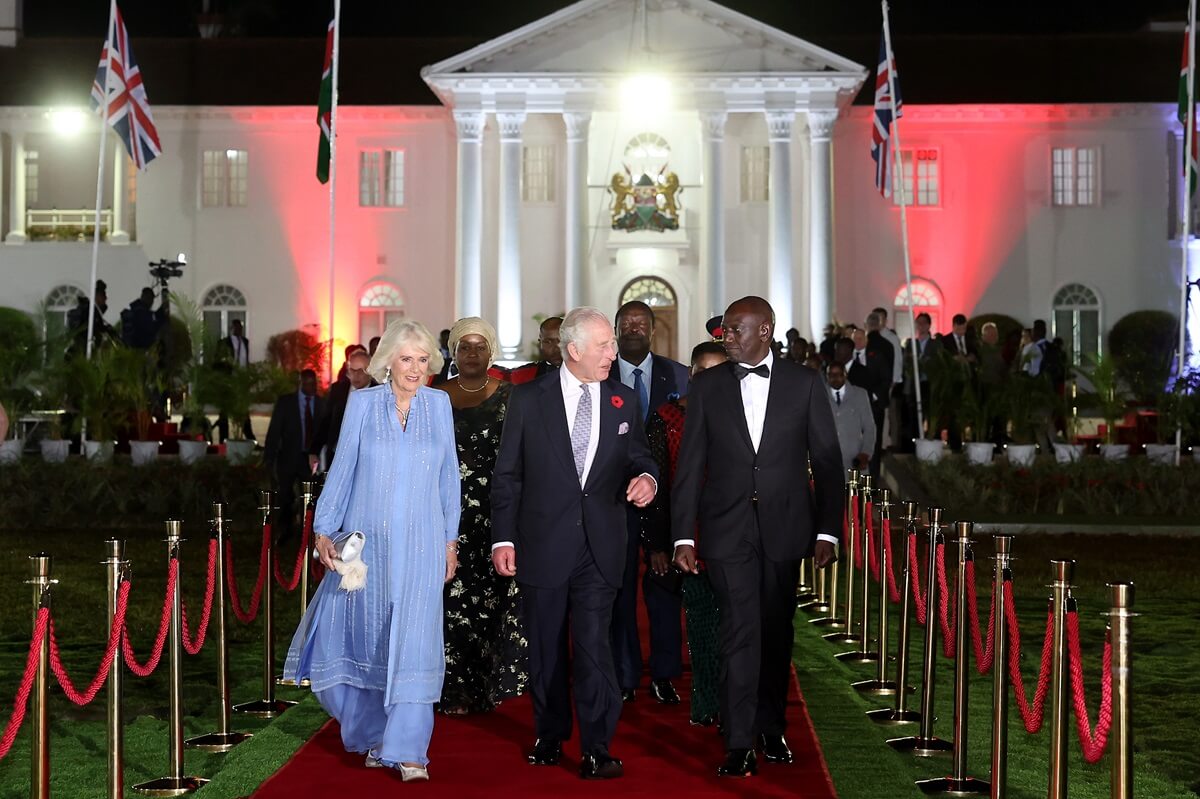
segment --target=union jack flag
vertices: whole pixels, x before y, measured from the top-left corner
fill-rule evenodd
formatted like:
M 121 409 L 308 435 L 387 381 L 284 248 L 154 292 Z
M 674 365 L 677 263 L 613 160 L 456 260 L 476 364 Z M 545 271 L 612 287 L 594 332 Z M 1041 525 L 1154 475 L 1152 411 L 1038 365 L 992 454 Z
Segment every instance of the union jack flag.
M 130 45 L 129 37 L 120 11 L 114 3 L 109 36 L 103 47 L 91 92 L 91 108 L 103 114 L 107 92 L 107 121 L 121 139 L 137 169 L 142 170 L 162 151 L 140 71 Z
M 896 73 L 894 55 L 889 64 L 885 37 L 881 36 L 879 57 L 875 90 L 874 115 L 871 155 L 875 163 L 875 186 L 885 198 L 891 195 L 892 183 L 892 170 L 890 166 L 890 155 L 888 143 L 893 117 L 891 86 L 895 87 L 895 117 L 899 118 L 903 112 L 898 74 Z

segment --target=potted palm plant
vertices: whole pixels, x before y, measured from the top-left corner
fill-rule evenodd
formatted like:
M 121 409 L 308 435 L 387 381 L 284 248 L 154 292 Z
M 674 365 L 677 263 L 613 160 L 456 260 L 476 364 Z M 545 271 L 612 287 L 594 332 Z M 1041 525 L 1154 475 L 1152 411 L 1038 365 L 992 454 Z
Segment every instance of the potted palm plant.
M 962 396 L 965 383 L 963 371 L 947 353 L 942 352 L 926 360 L 922 367 L 925 373 L 921 377 L 928 376 L 929 396 L 923 397 L 927 431 L 923 431 L 915 443 L 918 460 L 928 463 L 938 463 L 945 454 L 945 446 L 940 433 L 947 424 L 961 424 L 961 419 L 950 411 Z
M 80 357 L 73 360 L 71 365 L 72 393 L 79 412 L 73 420 L 72 431 L 87 436 L 80 441 L 83 453 L 89 461 L 104 463 L 110 462 L 113 455 L 116 428 L 125 420 L 125 411 L 118 398 L 113 396 L 113 363 L 120 357 L 116 352 L 122 345 L 113 345 L 96 350 L 90 359 Z
M 131 455 L 134 465 L 144 465 L 156 461 L 161 442 L 150 439 L 149 432 L 154 406 L 163 389 L 163 379 L 158 368 L 157 348 L 153 347 L 148 350 L 126 347 L 115 347 L 112 352 L 109 395 L 123 419 L 132 420 L 132 434 L 129 441 Z
M 1119 377 L 1116 360 L 1109 355 L 1088 359 L 1088 365 L 1079 371 L 1091 386 L 1091 391 L 1085 393 L 1085 401 L 1099 411 L 1106 424 L 1106 441 L 1101 446 L 1102 455 L 1107 460 L 1124 460 L 1128 455 L 1128 446 L 1114 442 L 1117 423 L 1124 417 L 1130 395 Z
M 254 442 L 243 439 L 244 422 L 249 419 L 251 408 L 254 398 L 255 387 L 260 379 L 260 369 L 258 363 L 246 367 L 211 368 L 208 375 L 208 384 L 212 400 L 219 412 L 229 420 L 229 438 L 226 442 L 226 457 L 230 462 L 240 463 L 250 458 L 254 450 Z
M 1147 456 L 1153 463 L 1176 464 L 1176 449 L 1175 438 L 1177 431 L 1181 434 L 1181 444 L 1186 447 L 1188 442 L 1194 439 L 1197 432 L 1197 415 L 1200 411 L 1200 404 L 1195 393 L 1200 390 L 1200 373 L 1188 373 L 1174 383 L 1171 389 L 1161 393 L 1157 404 L 1158 420 L 1156 433 L 1157 443 L 1146 445 Z
M 956 416 L 963 428 L 964 438 L 971 438 L 963 446 L 967 461 L 974 465 L 989 465 L 993 460 L 995 444 L 987 438 L 994 419 L 996 400 L 987 393 L 985 387 L 974 381 L 967 381 L 964 386 L 961 405 Z
M 19 421 L 33 405 L 33 395 L 30 385 L 30 377 L 35 373 L 42 350 L 37 336 L 34 322 L 28 315 L 15 309 L 0 308 L 0 406 L 8 423 L 8 429 L 0 434 L 0 463 L 13 463 L 19 461 L 25 442 L 19 438 L 20 427 Z
M 184 428 L 190 437 L 177 438 L 180 463 L 189 464 L 199 462 L 208 452 L 207 432 L 210 426 L 206 409 L 212 398 L 210 383 L 211 367 L 205 360 L 215 360 L 218 347 L 218 339 L 204 323 L 202 310 L 189 298 L 172 293 L 171 298 L 176 320 L 185 331 L 188 344 L 186 351 L 178 353 L 182 362 L 178 364 L 176 379 L 183 398 L 180 410 Z
M 1023 467 L 1030 467 L 1036 458 L 1038 433 L 1048 426 L 1055 398 L 1053 388 L 1046 377 L 1032 377 L 1022 372 L 1013 376 L 1005 386 L 1002 403 L 1007 429 L 1012 440 L 1006 447 L 1007 456 L 1010 463 Z

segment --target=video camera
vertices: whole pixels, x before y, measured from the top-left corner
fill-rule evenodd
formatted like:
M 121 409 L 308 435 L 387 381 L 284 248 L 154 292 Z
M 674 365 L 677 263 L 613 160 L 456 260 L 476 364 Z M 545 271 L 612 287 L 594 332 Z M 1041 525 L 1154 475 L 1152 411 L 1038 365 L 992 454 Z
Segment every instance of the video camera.
M 156 262 L 149 262 L 149 274 L 155 279 L 165 288 L 169 279 L 182 276 L 184 267 L 187 265 L 186 257 L 181 252 L 176 260 L 161 259 Z

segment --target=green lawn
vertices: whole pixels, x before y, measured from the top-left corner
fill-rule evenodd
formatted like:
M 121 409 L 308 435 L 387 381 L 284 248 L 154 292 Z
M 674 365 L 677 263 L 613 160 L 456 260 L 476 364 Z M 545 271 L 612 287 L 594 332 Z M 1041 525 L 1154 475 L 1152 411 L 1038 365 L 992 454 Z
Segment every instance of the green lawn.
M 1099 701 L 1099 670 L 1108 597 L 1105 582 L 1131 579 L 1137 585 L 1136 610 L 1142 615 L 1132 621 L 1135 795 L 1160 799 L 1194 799 L 1200 789 L 1200 749 L 1195 745 L 1193 720 L 1200 714 L 1200 652 L 1196 647 L 1194 621 L 1200 613 L 1200 581 L 1193 570 L 1200 553 L 1200 539 L 1139 536 L 1028 536 L 1015 540 L 1014 590 L 1022 631 L 1023 671 L 1031 701 L 1044 630 L 1050 558 L 1075 558 L 1082 645 L 1089 706 L 1094 721 Z M 872 677 L 874 666 L 847 666 L 832 658 L 836 651 L 802 613 L 797 615 L 796 658 L 799 679 L 836 786 L 842 799 L 922 796 L 912 781 L 950 774 L 950 758 L 921 759 L 895 753 L 884 743 L 887 738 L 907 735 L 912 727 L 879 727 L 865 718 L 863 712 L 891 701 L 862 697 L 847 686 L 854 680 Z M 1026 734 L 1015 706 L 1010 704 L 1009 797 L 1027 799 L 1045 796 L 1049 740 L 1046 727 L 1036 736 Z M 978 676 L 972 667 L 970 694 L 969 773 L 987 779 L 990 761 L 991 675 Z M 1109 796 L 1109 758 L 1091 766 L 1082 761 L 1072 718 L 1069 786 L 1072 799 L 1101 799 Z M 936 736 L 952 738 L 953 662 L 938 654 Z M 990 594 L 991 540 L 983 536 L 976 548 L 980 612 L 985 623 Z M 915 627 L 910 658 L 912 678 L 919 688 L 923 628 Z

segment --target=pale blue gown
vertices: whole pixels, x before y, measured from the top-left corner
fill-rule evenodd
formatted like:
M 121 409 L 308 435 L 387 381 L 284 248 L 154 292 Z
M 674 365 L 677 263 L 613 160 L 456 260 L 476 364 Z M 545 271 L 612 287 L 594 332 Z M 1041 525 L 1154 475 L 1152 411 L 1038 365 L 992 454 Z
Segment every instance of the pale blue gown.
M 368 568 L 365 589 L 349 592 L 339 589 L 340 576 L 331 572 L 324 577 L 294 636 L 285 662 L 284 677 L 297 680 L 307 677 L 319 702 L 339 723 L 346 750 L 371 754 L 387 765 L 404 762 L 425 764 L 434 720 L 433 705 L 441 696 L 444 671 L 443 612 L 442 605 L 446 542 L 458 539 L 461 499 L 452 410 L 447 393 L 422 386 L 412 400 L 406 430 L 400 425 L 391 384 L 351 391 L 334 459 L 315 509 L 314 532 L 330 536 L 357 530 L 366 536 L 363 558 Z

